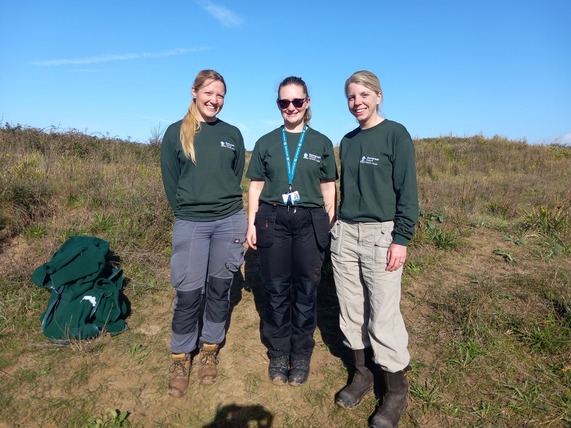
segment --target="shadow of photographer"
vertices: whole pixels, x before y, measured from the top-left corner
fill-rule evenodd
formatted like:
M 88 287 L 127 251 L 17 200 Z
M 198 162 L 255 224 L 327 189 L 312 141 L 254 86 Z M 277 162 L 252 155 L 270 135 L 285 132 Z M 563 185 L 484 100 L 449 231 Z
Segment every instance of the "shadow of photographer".
M 214 420 L 201 428 L 219 428 L 223 427 L 242 428 L 250 428 L 254 427 L 261 428 L 268 428 L 272 426 L 274 415 L 260 405 L 254 405 L 246 406 L 234 404 L 218 407 Z

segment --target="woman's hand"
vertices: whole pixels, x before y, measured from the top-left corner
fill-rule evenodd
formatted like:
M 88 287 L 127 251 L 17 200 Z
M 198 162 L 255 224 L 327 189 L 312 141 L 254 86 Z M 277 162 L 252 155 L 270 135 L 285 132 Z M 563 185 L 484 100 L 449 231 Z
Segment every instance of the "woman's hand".
M 403 245 L 392 243 L 389 248 L 387 254 L 387 264 L 386 271 L 391 272 L 396 271 L 404 265 L 406 259 L 407 253 L 407 247 Z
M 249 247 L 255 250 L 257 250 L 256 244 L 257 240 L 256 235 L 256 230 L 254 225 L 249 225 L 248 228 L 246 235 L 246 239 Z
M 251 180 L 249 185 L 248 198 L 248 229 L 246 235 L 246 239 L 248 244 L 251 249 L 257 250 L 256 244 L 257 242 L 256 231 L 254 223 L 255 221 L 255 216 L 258 209 L 260 195 L 263 189 L 265 182 L 261 181 Z

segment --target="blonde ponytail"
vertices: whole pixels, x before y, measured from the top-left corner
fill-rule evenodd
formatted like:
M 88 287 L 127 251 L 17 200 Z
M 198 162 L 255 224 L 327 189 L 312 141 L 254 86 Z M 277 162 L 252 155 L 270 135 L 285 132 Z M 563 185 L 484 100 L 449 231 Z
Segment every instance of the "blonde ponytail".
M 197 115 L 197 109 L 195 100 L 193 100 L 182 122 L 180 132 L 180 138 L 183 151 L 186 157 L 191 160 L 193 164 L 196 164 L 195 151 L 194 145 L 195 135 L 201 131 L 201 125 Z

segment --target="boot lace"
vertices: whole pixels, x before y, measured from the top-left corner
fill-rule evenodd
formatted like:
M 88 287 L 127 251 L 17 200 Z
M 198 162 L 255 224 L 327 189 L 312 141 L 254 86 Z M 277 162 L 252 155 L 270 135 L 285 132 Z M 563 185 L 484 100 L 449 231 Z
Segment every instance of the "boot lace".
M 203 365 L 216 365 L 220 362 L 217 356 L 217 350 L 213 350 L 215 351 L 202 351 L 200 354 L 200 363 Z
M 175 374 L 176 377 L 181 377 L 185 378 L 188 376 L 188 372 L 187 368 L 185 364 L 186 360 L 182 361 L 173 361 L 173 363 L 170 369 L 170 372 Z

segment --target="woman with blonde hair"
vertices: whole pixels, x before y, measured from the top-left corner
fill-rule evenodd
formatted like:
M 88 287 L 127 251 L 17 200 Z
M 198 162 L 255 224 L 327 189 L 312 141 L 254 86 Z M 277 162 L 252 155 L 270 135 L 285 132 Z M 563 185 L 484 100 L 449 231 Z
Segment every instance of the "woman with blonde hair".
M 176 218 L 172 235 L 171 283 L 175 290 L 171 343 L 171 371 L 168 388 L 169 395 L 177 397 L 184 395 L 188 387 L 192 356 L 199 348 L 198 380 L 200 384 L 212 384 L 217 376 L 218 352 L 226 333 L 225 329 L 230 309 L 230 290 L 233 278 L 243 262 L 243 249 L 247 224 L 242 199 L 241 181 L 245 162 L 245 152 L 243 139 L 239 129 L 217 118 L 225 102 L 226 85 L 222 76 L 214 70 L 202 70 L 197 75 L 192 88 L 192 100 L 185 118 L 167 127 L 161 146 L 161 168 L 163 182 L 167 198 Z M 203 302 L 202 329 L 199 331 L 199 314 Z
M 373 73 L 364 70 L 353 73 L 344 85 L 350 113 L 357 119 L 359 126 L 342 138 L 340 145 L 341 177 L 341 193 L 338 219 L 331 231 L 331 254 L 336 288 L 340 306 L 340 327 L 345 337 L 345 343 L 353 352 L 355 363 L 355 373 L 352 379 L 336 396 L 336 404 L 347 409 L 357 406 L 365 395 L 372 391 L 375 383 L 375 365 L 381 368 L 385 387 L 385 393 L 380 404 L 371 419 L 371 426 L 377 428 L 396 427 L 407 405 L 408 385 L 406 374 L 409 368 L 408 335 L 400 309 L 401 278 L 407 254 L 407 244 L 412 239 L 418 216 L 418 201 L 414 146 L 409 133 L 403 125 L 382 117 L 379 112 L 383 96 L 379 80 Z

